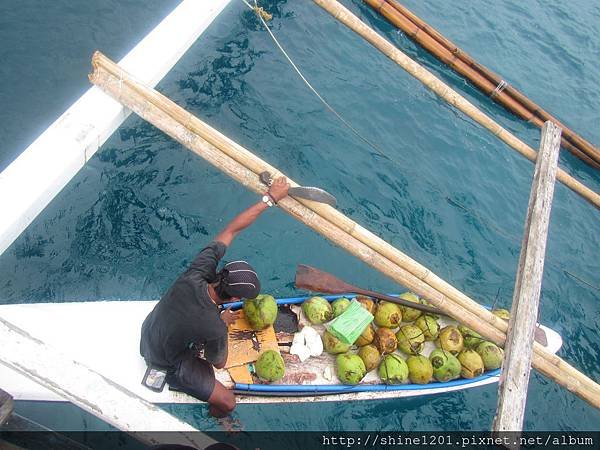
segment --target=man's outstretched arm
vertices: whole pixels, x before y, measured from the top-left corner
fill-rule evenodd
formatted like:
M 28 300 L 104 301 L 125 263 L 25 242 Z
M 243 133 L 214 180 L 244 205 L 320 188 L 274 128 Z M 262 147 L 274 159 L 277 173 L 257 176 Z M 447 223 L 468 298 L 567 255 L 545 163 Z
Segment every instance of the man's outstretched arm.
M 237 216 L 215 237 L 215 241 L 221 242 L 228 247 L 239 232 L 251 225 L 268 206 L 265 202 L 260 201 L 245 210 Z M 267 193 L 273 201 L 278 202 L 288 194 L 289 185 L 284 177 L 280 177 L 274 181 Z

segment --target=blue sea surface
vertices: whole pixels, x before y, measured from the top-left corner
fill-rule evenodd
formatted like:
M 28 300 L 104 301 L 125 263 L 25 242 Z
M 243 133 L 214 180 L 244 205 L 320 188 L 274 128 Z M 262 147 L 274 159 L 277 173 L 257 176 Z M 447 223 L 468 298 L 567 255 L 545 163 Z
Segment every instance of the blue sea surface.
M 510 307 L 534 165 L 444 101 L 310 1 L 261 0 L 260 4 L 274 16 L 269 26 L 311 83 L 359 132 L 386 152 L 384 158 L 342 125 L 303 84 L 251 11 L 240 1 L 234 0 L 158 86 L 158 90 L 301 183 L 323 187 L 338 198 L 338 209 L 482 303 Z M 0 259 L 0 303 L 158 299 L 202 247 L 236 214 L 258 198 L 149 124 L 132 115 Z M 501 75 L 588 140 L 600 145 L 600 3 L 584 0 L 515 2 L 510 0 L 457 2 L 404 0 L 405 5 L 486 66 Z M 0 2 L 0 78 L 1 120 L 0 167 L 4 167 L 86 88 L 89 57 L 96 47 L 117 61 L 178 2 L 148 1 L 52 2 L 30 1 Z M 552 210 L 539 319 L 561 333 L 565 343 L 559 355 L 596 381 L 600 381 L 599 210 L 557 182 Z M 312 403 L 299 405 L 240 405 L 233 416 L 244 430 L 489 430 L 496 410 L 497 385 L 453 393 L 399 400 Z M 235 240 L 225 259 L 248 259 L 260 274 L 264 291 L 280 297 L 295 294 L 293 280 L 297 263 L 315 265 L 357 285 L 393 293 L 404 289 L 282 212 L 270 209 Z M 511 115 L 416 45 L 360 0 L 343 0 L 359 17 L 531 146 L 539 147 L 540 129 Z M 532 372 L 524 426 L 526 430 L 600 430 L 600 411 L 537 372 Z M 55 415 L 56 405 L 19 403 L 22 413 L 56 429 L 104 429 L 103 425 L 72 406 Z M 600 193 L 600 173 L 563 150 L 559 166 L 595 191 Z M 168 406 L 169 411 L 203 430 L 220 430 L 204 406 Z

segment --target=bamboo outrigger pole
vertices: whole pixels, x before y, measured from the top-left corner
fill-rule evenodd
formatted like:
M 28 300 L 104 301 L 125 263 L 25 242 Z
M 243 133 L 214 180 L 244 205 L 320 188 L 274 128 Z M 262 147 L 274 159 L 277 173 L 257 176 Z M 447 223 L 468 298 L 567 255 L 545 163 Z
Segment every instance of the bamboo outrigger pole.
M 277 175 L 281 173 L 250 152 L 206 124 L 156 91 L 137 82 L 118 66 L 103 55 L 97 52 L 93 58 L 94 72 L 89 76 L 92 82 L 143 118 L 254 192 L 264 192 L 264 186 L 260 181 L 258 175 L 265 170 Z M 461 306 L 450 298 L 432 287 L 403 267 L 377 251 L 375 247 L 387 248 L 389 254 L 410 259 L 388 244 L 382 245 L 383 241 L 331 207 L 304 200 L 288 197 L 280 202 L 282 209 L 387 276 L 417 293 L 445 312 L 502 346 L 507 336 L 499 328 L 507 323 L 488 313 L 492 318 L 480 316 Z M 600 409 L 600 386 L 556 356 L 548 353 L 543 347 L 536 345 L 533 363 L 538 370 Z M 428 269 L 422 268 L 421 278 L 435 279 Z M 290 179 L 291 186 L 298 185 Z
M 596 168 L 600 168 L 600 150 L 560 122 L 554 117 L 488 68 L 478 63 L 474 59 L 405 7 L 395 0 L 363 0 L 393 24 L 406 33 L 407 36 L 416 42 L 433 55 L 470 81 L 479 89 L 495 101 L 521 118 L 530 122 L 541 128 L 545 121 L 552 121 L 563 129 L 562 143 L 565 148 L 587 163 Z
M 335 0 L 312 0 L 317 4 L 349 28 L 361 36 L 414 77 L 446 101 L 457 108 L 487 129 L 511 147 L 531 161 L 535 162 L 537 154 L 535 150 L 512 134 L 498 123 L 481 111 L 474 105 L 426 69 L 410 58 L 388 41 L 365 24 L 349 10 Z M 600 195 L 573 178 L 567 173 L 560 169 L 557 173 L 557 179 L 566 186 L 580 195 L 600 209 Z

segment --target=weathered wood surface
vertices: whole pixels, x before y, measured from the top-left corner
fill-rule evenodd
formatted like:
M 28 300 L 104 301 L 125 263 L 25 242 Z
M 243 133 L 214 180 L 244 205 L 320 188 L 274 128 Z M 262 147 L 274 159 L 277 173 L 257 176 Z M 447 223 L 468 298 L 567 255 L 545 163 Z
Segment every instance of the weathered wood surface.
M 4 424 L 14 411 L 14 404 L 12 396 L 0 388 L 0 425 Z
M 5 320 L 0 318 L 0 358 L 1 363 L 62 396 L 67 400 L 122 431 L 136 432 L 135 437 L 151 445 L 162 443 L 161 436 L 157 432 L 169 431 L 169 442 L 195 446 L 202 448 L 216 442 L 189 425 L 83 365 L 73 360 Z
M 361 36 L 376 48 L 439 96 L 487 129 L 512 148 L 531 161 L 535 163 L 537 152 L 514 135 L 480 110 L 473 104 L 422 66 L 410 58 L 395 46 L 369 27 L 349 10 L 335 0 L 312 0 L 317 4 L 349 28 Z M 562 183 L 600 209 L 600 195 L 578 181 L 559 168 L 556 178 Z
M 90 76 L 90 80 L 136 113 L 252 191 L 260 193 L 265 190 L 257 175 L 266 170 L 277 175 L 282 173 L 156 91 L 138 82 L 112 61 L 98 52 L 93 57 L 94 72 Z M 507 335 L 500 329 L 508 326 L 505 322 L 487 311 L 477 314 L 440 292 L 373 248 L 373 242 L 378 242 L 376 237 L 341 213 L 330 207 L 306 200 L 300 201 L 288 196 L 279 203 L 281 209 L 382 273 L 426 299 L 432 304 L 497 344 L 503 346 Z M 594 405 L 600 408 L 600 386 L 592 380 L 540 345 L 535 345 L 534 366 L 547 376 Z M 360 240 L 346 230 L 346 224 L 351 231 L 363 229 L 364 239 Z M 425 268 L 424 278 L 430 273 Z M 480 305 L 473 310 L 484 309 Z M 290 180 L 292 186 L 298 184 Z M 339 221 L 330 218 L 339 217 Z
M 256 360 L 261 352 L 271 349 L 279 352 L 278 342 L 273 327 L 271 326 L 263 330 L 257 331 L 253 331 L 245 316 L 243 309 L 237 320 L 228 327 L 228 357 L 224 368 L 229 368 L 239 366 Z
M 534 334 L 537 319 L 544 264 L 545 252 L 560 144 L 561 130 L 551 122 L 545 122 L 542 131 L 542 138 L 532 184 L 514 292 L 505 352 L 504 367 L 499 383 L 498 411 L 493 424 L 493 431 L 521 431 L 523 422 L 533 350 Z

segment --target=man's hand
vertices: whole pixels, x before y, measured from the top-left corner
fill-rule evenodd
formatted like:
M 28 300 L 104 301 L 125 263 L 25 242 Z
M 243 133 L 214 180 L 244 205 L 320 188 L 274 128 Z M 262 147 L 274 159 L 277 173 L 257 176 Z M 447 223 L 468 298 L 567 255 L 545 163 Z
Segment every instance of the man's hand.
M 222 311 L 220 316 L 222 320 L 226 325 L 228 327 L 233 323 L 240 317 L 241 313 L 241 311 L 232 311 L 230 305 L 230 307 L 223 311 Z
M 290 187 L 290 185 L 285 177 L 282 176 L 274 180 L 268 191 L 268 193 L 275 202 L 279 202 L 282 199 L 288 195 L 288 191 Z
M 240 231 L 246 228 L 255 221 L 262 212 L 266 209 L 265 204 L 261 201 L 260 201 L 248 208 L 237 216 L 215 237 L 215 241 L 221 242 L 228 247 Z M 285 177 L 280 177 L 274 181 L 269 189 L 268 193 L 275 202 L 277 202 L 288 195 L 288 191 L 290 186 Z

